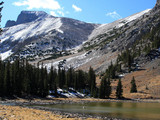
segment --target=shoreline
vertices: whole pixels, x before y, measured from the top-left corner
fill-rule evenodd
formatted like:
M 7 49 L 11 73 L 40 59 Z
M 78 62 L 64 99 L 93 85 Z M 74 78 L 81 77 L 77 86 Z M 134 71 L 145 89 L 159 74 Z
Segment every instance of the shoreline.
M 64 104 L 83 103 L 99 102 L 124 102 L 139 103 L 160 103 L 160 99 L 111 99 L 113 98 L 109 99 L 105 99 L 91 98 L 54 98 L 50 99 L 46 98 L 34 98 L 31 100 L 20 98 L 16 98 L 18 99 L 10 99 L 0 100 L 0 104 L 7 104 L 20 106 L 27 105 L 31 105 L 38 104 L 42 105 L 49 104 Z
M 108 99 L 104 99 L 86 98 L 82 98 L 84 99 L 78 98 L 56 98 L 52 99 L 34 99 L 30 101 L 26 99 L 17 99 L 11 100 L 7 99 L 6 101 L 0 101 L 0 105 L 2 108 L 2 106 L 7 109 L 7 107 L 9 107 L 13 110 L 10 111 L 14 110 L 14 106 L 15 107 L 20 110 L 27 109 L 28 113 L 30 111 L 32 112 L 27 114 L 33 114 L 31 113 L 38 110 L 40 114 L 42 112 L 49 112 L 50 116 L 54 115 L 55 119 L 57 119 L 56 116 L 60 117 L 62 119 L 67 119 L 65 120 L 73 119 L 77 120 L 78 119 L 93 119 L 97 120 L 101 119 L 114 120 L 124 120 L 126 119 L 116 118 L 112 118 L 108 116 L 107 117 L 103 117 L 96 115 L 83 114 L 81 113 L 68 112 L 60 110 L 55 110 L 51 108 L 49 108 L 38 106 L 33 106 L 31 105 L 37 105 L 35 104 L 39 105 L 60 104 L 76 104 L 74 103 L 81 104 L 85 103 L 100 102 L 121 102 L 146 103 L 160 103 L 160 99 L 134 99 L 126 100 Z M 1 115 L 1 108 L 0 110 L 0 117 Z M 6 116 L 7 118 L 7 114 L 3 116 Z

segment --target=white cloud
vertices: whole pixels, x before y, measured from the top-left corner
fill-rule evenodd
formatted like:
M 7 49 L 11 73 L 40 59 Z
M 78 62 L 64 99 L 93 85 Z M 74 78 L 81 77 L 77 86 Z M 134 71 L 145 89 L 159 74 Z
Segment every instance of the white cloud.
M 66 15 L 61 11 L 57 11 L 58 14 L 64 17 Z
M 50 14 L 53 16 L 57 16 L 57 15 L 54 11 L 50 11 Z
M 16 6 L 28 6 L 27 9 L 30 10 L 36 8 L 37 9 L 41 8 L 46 9 L 56 10 L 61 9 L 61 7 L 59 3 L 55 0 L 21 0 L 17 2 L 12 3 Z
M 114 19 L 121 19 L 122 17 L 115 11 L 113 12 L 107 13 L 106 16 L 112 17 Z
M 76 12 L 81 12 L 82 10 L 82 9 L 73 4 L 72 7 Z
M 53 16 L 59 17 L 60 16 L 64 17 L 65 15 L 66 14 L 62 11 L 50 11 L 50 14 Z

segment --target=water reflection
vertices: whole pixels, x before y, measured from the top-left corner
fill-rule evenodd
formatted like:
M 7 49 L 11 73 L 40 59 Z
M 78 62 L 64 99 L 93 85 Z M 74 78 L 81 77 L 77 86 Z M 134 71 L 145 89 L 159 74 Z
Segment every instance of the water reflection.
M 122 108 L 124 103 L 116 103 L 116 107 L 118 108 Z
M 108 117 L 108 116 L 112 117 L 121 118 L 131 119 L 142 120 L 160 120 L 160 103 L 127 103 L 123 102 L 123 103 L 110 102 L 106 103 L 99 102 L 95 103 L 79 104 L 61 104 L 46 106 L 44 107 L 50 107 L 54 109 L 55 110 L 60 110 L 70 112 L 76 112 L 84 114 L 88 114 L 99 115 L 104 117 Z

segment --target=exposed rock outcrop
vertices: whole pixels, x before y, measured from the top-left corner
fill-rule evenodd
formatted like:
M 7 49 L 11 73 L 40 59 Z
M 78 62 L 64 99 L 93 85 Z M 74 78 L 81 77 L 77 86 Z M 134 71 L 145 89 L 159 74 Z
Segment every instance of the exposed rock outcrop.
M 12 20 L 8 20 L 6 24 L 5 23 L 5 27 L 11 27 L 15 25 L 16 25 L 16 21 Z

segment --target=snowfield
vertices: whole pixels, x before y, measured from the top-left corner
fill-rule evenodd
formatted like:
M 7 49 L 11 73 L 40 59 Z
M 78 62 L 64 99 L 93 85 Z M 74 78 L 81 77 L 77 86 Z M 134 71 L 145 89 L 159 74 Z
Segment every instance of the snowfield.
M 60 28 L 62 24 L 61 19 L 62 18 L 56 18 L 56 19 L 50 16 L 51 17 L 44 18 L 41 22 L 37 21 L 31 22 L 26 24 L 22 24 L 7 28 L 2 29 L 5 31 L 0 38 L 1 40 L 1 42 L 3 42 L 8 39 L 10 39 L 12 42 L 16 40 L 20 40 L 22 42 L 26 39 L 31 37 L 36 36 L 47 33 L 52 30 L 54 29 L 58 31 L 59 32 L 63 33 L 62 29 L 61 31 Z M 10 36 L 11 37 L 6 37 L 6 36 Z
M 6 52 L 0 54 L 1 60 L 4 60 L 8 57 L 14 53 L 10 50 Z

